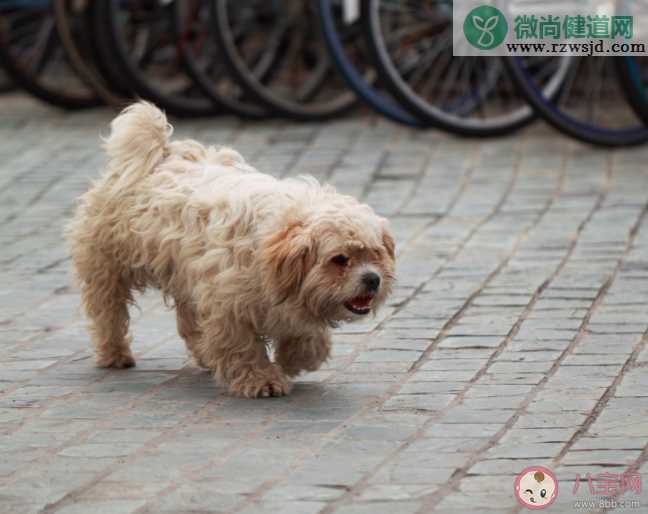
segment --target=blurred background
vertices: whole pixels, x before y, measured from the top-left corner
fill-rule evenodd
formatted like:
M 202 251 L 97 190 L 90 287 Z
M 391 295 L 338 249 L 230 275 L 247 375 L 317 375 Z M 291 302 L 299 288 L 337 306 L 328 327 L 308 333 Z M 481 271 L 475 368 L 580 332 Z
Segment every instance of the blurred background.
M 648 141 L 648 99 L 644 57 L 452 57 L 452 2 L 448 0 L 181 0 L 0 0 L 0 91 L 30 95 L 63 109 L 76 110 L 108 105 L 118 109 L 134 98 L 148 98 L 176 117 L 215 117 L 229 114 L 257 121 L 277 117 L 310 122 L 346 116 L 361 105 L 393 121 L 415 128 L 444 130 L 461 136 L 494 137 L 507 134 L 541 118 L 566 135 L 591 144 L 606 146 L 636 145 Z

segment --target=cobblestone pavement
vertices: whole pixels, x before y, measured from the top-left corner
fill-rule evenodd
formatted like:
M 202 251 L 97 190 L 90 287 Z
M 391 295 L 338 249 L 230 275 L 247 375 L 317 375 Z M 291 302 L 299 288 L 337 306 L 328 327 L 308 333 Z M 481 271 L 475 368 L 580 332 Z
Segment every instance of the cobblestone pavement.
M 531 464 L 550 467 L 559 479 L 559 494 L 551 512 L 599 511 L 598 503 L 579 508 L 576 500 L 597 500 L 588 487 L 603 487 L 601 474 L 648 473 L 648 221 L 648 148 L 610 152 L 590 149 L 562 138 L 540 125 L 511 138 L 483 141 L 456 139 L 436 132 L 418 133 L 365 116 L 321 125 L 247 124 L 231 119 L 177 123 L 176 134 L 234 146 L 262 170 L 281 175 L 311 173 L 366 201 L 391 220 L 399 252 L 398 288 L 386 309 L 368 324 L 346 326 L 335 333 L 334 357 L 323 370 L 302 377 L 289 398 L 251 401 L 233 398 L 188 360 L 173 319 L 156 294 L 145 294 L 133 315 L 137 368 L 121 371 L 96 370 L 69 269 L 70 263 L 60 230 L 77 197 L 105 161 L 97 146 L 112 113 L 103 111 L 66 115 L 20 98 L 0 104 L 0 345 L 0 514 L 110 514 L 221 513 L 325 514 L 520 513 L 513 492 L 514 476 Z M 626 512 L 648 512 L 648 483 L 642 492 L 626 491 Z

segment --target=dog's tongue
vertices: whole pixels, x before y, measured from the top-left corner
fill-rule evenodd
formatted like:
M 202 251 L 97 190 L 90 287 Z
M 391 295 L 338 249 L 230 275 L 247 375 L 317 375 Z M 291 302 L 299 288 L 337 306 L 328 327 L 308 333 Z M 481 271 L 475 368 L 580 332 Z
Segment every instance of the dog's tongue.
M 370 304 L 373 298 L 372 296 L 360 296 L 352 299 L 350 303 L 353 308 L 361 310 L 362 309 L 366 309 Z

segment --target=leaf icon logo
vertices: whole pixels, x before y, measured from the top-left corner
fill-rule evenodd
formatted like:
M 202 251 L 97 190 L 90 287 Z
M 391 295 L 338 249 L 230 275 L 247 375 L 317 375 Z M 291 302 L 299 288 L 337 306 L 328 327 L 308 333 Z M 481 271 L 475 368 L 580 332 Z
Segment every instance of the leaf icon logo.
M 500 19 L 498 15 L 495 15 L 490 18 L 487 21 L 483 30 L 490 32 L 494 30 L 498 23 Z
M 502 43 L 508 31 L 508 24 L 500 11 L 492 6 L 482 6 L 473 10 L 466 18 L 464 25 L 464 31 L 469 42 L 474 46 L 481 49 L 490 49 L 495 47 Z

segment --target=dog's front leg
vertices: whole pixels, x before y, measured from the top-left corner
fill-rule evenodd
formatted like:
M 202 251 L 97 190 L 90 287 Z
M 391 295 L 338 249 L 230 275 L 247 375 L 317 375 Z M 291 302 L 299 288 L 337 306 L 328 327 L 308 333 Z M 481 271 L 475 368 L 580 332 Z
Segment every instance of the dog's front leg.
M 280 396 L 290 393 L 291 385 L 280 367 L 270 361 L 267 354 L 265 342 L 256 334 L 248 328 L 233 324 L 228 320 L 211 320 L 203 325 L 201 340 L 194 346 L 193 351 L 198 362 L 212 370 L 218 378 L 227 384 L 230 392 L 238 396 L 249 398 Z
M 320 331 L 298 337 L 288 337 L 279 339 L 276 348 L 276 360 L 286 375 L 290 377 L 294 377 L 302 371 L 317 371 L 330 355 L 331 343 L 330 334 L 328 330 Z

